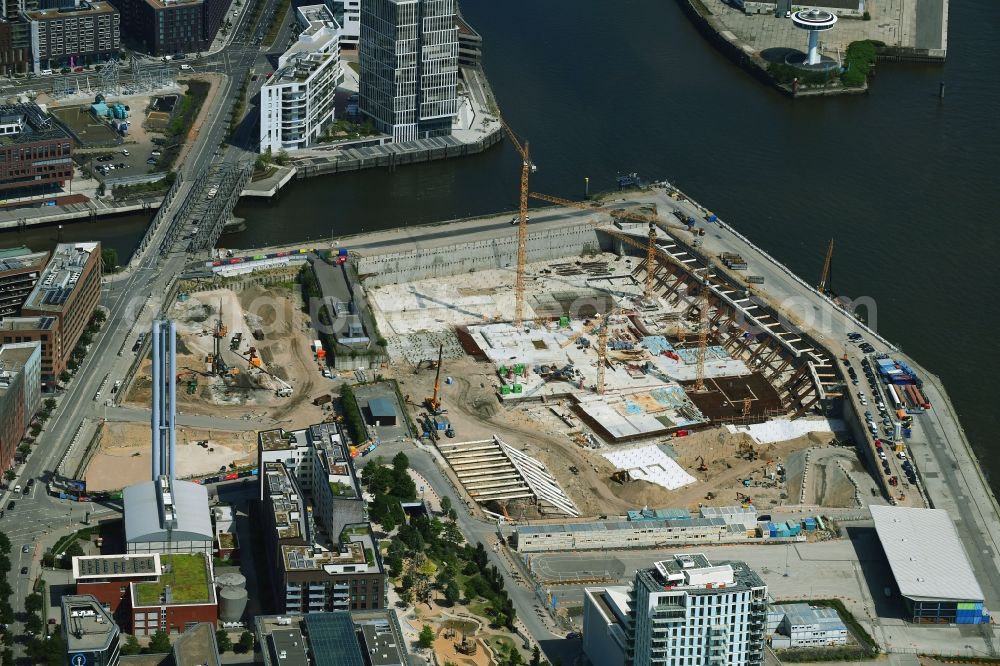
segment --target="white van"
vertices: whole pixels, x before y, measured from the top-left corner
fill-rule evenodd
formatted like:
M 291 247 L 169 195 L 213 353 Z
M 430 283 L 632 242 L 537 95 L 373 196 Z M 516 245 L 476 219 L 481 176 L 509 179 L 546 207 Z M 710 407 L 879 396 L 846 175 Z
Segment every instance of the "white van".
M 181 72 L 182 71 L 192 71 L 192 67 L 190 65 L 186 64 L 182 64 L 180 67 Z
M 16 484 L 18 485 L 15 485 L 14 490 L 15 493 L 19 493 L 21 492 L 21 488 L 20 484 Z

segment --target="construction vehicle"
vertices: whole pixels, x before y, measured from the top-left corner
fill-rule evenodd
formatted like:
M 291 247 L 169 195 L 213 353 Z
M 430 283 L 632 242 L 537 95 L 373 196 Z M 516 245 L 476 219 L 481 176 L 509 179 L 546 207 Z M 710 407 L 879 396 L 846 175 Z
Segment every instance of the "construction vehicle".
M 699 463 L 697 470 L 701 472 L 705 472 L 709 469 L 705 461 L 703 456 L 699 456 L 695 459 L 700 462 Z
M 439 397 L 440 379 L 441 368 L 443 357 L 443 343 L 439 348 L 439 353 L 434 384 L 433 395 L 425 398 L 425 405 L 431 414 L 436 415 L 441 413 L 441 402 Z
M 744 440 L 740 442 L 738 450 L 738 456 L 752 462 L 757 459 L 757 452 L 750 442 Z
M 714 500 L 715 496 L 716 495 L 712 492 L 710 491 L 706 494 L 705 499 L 708 500 Z
M 745 478 L 741 480 L 743 486 L 746 487 L 750 487 L 752 484 L 752 479 L 750 478 Z
M 514 326 L 518 328 L 522 327 L 524 322 L 525 278 L 527 250 L 527 227 L 528 215 L 529 175 L 537 170 L 537 166 L 531 161 L 528 141 L 521 142 L 501 116 L 500 122 L 522 159 L 520 179 L 519 213 L 518 218 L 518 243 L 515 288 L 515 303 Z
M 738 492 L 737 491 L 736 496 L 737 501 L 745 505 L 752 505 L 752 498 L 748 495 L 744 493 Z
M 221 341 L 227 337 L 228 330 L 223 321 L 223 316 L 222 299 L 220 299 L 219 314 L 213 334 L 213 354 L 208 357 L 208 364 L 211 368 L 212 374 L 219 375 L 226 375 L 227 367 L 221 356 Z

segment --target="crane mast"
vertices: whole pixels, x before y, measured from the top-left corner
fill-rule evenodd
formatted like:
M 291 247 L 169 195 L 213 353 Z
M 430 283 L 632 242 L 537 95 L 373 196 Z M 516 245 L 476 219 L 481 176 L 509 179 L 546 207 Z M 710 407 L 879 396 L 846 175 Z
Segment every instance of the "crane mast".
M 527 220 L 529 185 L 529 176 L 537 167 L 531 162 L 529 144 L 526 140 L 522 145 L 508 124 L 501 118 L 501 124 L 522 159 L 520 183 L 517 258 L 515 284 L 515 302 L 514 325 L 518 328 L 522 328 L 524 322 L 525 298 L 525 278 L 527 254 Z
M 819 293 L 826 293 L 830 276 L 832 265 L 832 256 L 834 244 L 834 240 L 832 238 L 829 243 L 818 288 Z

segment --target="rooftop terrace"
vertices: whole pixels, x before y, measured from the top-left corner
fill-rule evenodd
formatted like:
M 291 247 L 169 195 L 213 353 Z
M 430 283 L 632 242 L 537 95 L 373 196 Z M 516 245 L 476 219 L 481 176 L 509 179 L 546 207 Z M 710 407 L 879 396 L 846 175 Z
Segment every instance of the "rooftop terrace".
M 152 606 L 178 604 L 210 603 L 214 601 L 214 591 L 211 580 L 211 568 L 204 554 L 168 554 L 161 557 L 163 572 L 157 582 L 133 584 L 133 597 L 135 606 Z

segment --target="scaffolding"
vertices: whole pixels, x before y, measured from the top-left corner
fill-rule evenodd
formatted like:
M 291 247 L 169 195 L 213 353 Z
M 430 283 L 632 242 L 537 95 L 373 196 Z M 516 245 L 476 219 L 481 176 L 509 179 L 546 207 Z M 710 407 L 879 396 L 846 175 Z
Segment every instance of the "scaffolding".
M 99 88 L 98 92 L 102 94 L 107 98 L 111 96 L 119 95 L 121 91 L 121 84 L 120 80 L 122 67 L 117 59 L 112 59 L 104 64 L 99 74 Z

